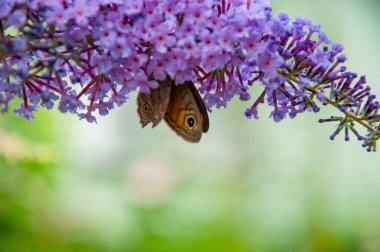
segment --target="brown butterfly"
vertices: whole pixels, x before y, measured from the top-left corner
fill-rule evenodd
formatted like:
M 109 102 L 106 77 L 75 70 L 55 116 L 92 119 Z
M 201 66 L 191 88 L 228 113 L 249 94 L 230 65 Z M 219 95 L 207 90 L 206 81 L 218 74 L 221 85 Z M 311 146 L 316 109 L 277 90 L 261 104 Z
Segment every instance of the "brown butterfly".
M 140 118 L 140 122 L 143 128 L 144 127 L 151 122 L 153 128 L 163 119 L 165 120 L 169 127 L 185 140 L 189 142 L 199 142 L 203 132 L 207 132 L 209 127 L 209 121 L 207 111 L 202 99 L 192 82 L 188 81 L 177 86 L 169 77 L 164 80 L 159 82 L 158 88 L 150 90 L 150 94 L 139 93 L 137 100 L 138 107 L 137 111 Z

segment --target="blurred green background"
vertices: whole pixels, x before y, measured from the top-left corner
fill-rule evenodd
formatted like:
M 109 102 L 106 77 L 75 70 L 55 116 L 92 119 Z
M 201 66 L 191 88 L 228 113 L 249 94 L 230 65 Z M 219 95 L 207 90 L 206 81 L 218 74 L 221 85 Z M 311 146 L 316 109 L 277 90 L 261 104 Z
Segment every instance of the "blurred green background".
M 262 107 L 260 120 L 248 120 L 242 115 L 247 105 L 236 100 L 225 110 L 216 110 L 210 116 L 211 128 L 199 144 L 188 144 L 178 137 L 163 123 L 153 130 L 140 128 L 136 112 L 135 96 L 130 101 L 93 125 L 78 120 L 75 116 L 58 114 L 57 110 L 37 113 L 35 121 L 29 123 L 10 114 L 0 118 L 0 251 L 113 251 L 148 252 L 217 251 L 268 252 L 330 252 L 351 251 L 380 252 L 380 153 L 367 153 L 357 141 L 346 142 L 341 138 L 333 142 L 328 139 L 334 127 L 320 124 L 316 120 L 337 112 L 330 108 L 324 108 L 320 114 L 304 114 L 294 120 L 286 120 L 278 124 L 268 118 L 269 108 Z M 368 0 L 272 0 L 274 14 L 283 11 L 292 16 L 306 17 L 321 25 L 332 39 L 345 45 L 349 69 L 366 75 L 374 93 L 380 95 L 379 57 L 380 52 L 379 0 Z

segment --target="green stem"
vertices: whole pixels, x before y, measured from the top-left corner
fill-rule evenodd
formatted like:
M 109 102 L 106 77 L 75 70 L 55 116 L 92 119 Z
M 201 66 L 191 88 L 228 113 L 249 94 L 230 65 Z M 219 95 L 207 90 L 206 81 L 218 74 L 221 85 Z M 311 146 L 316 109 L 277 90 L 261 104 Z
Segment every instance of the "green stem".
M 347 118 L 349 118 L 355 121 L 361 125 L 369 130 L 370 132 L 375 133 L 377 132 L 376 140 L 380 139 L 380 132 L 379 132 L 373 127 L 362 119 L 358 117 L 354 114 L 349 112 L 350 111 L 343 111 L 343 112 Z M 326 96 L 325 99 L 326 103 L 331 105 L 339 109 L 339 104 L 336 102 L 327 97 Z M 299 83 L 299 81 L 296 77 L 292 76 L 286 76 L 288 79 L 294 82 Z M 304 88 L 314 94 L 316 94 L 318 91 L 313 88 L 309 87 L 306 87 Z
M 354 114 L 347 111 L 343 111 L 343 112 L 347 118 L 349 118 L 355 121 L 363 126 L 373 133 L 377 132 L 377 130 L 367 123 L 362 119 L 358 117 Z M 326 96 L 325 99 L 326 103 L 331 105 L 339 109 L 339 104 L 336 102 L 327 97 Z M 318 92 L 312 88 L 308 87 L 305 87 L 305 89 L 313 93 Z M 376 139 L 379 139 L 380 137 L 380 132 L 378 132 L 377 135 Z

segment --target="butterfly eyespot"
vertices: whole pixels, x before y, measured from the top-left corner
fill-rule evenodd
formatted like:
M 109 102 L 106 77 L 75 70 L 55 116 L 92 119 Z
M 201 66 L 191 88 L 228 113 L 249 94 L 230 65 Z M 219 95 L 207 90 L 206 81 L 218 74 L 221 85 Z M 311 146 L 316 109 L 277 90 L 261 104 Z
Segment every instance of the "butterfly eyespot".
M 151 108 L 147 105 L 143 105 L 145 106 L 143 108 L 145 112 L 148 112 L 150 109 Z
M 189 129 L 193 129 L 195 125 L 196 122 L 194 116 L 187 116 L 186 119 L 186 124 Z

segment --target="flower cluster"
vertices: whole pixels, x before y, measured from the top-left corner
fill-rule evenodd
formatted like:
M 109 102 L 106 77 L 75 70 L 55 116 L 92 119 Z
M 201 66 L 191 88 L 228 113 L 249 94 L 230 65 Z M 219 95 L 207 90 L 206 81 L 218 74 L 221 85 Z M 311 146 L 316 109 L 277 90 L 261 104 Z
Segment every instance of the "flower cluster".
M 341 111 L 341 116 L 334 116 L 319 122 L 336 122 L 338 126 L 331 139 L 344 129 L 346 141 L 351 131 L 369 151 L 376 150 L 376 142 L 380 137 L 379 112 L 380 104 L 371 93 L 364 77 L 359 77 L 354 73 L 349 72 L 343 64 L 346 59 L 341 45 L 331 42 L 319 27 L 304 19 L 291 19 L 285 14 L 272 16 L 269 0 L 53 0 L 3 0 L 0 9 L 0 109 L 4 112 L 8 110 L 10 101 L 20 97 L 22 103 L 14 112 L 32 121 L 34 112 L 40 107 L 50 109 L 57 103 L 60 111 L 73 113 L 90 122 L 96 121 L 94 114 L 107 115 L 111 109 L 126 102 L 130 92 L 139 87 L 139 92 L 148 93 L 168 76 L 179 85 L 189 80 L 199 84 L 199 90 L 204 96 L 205 105 L 210 111 L 214 107 L 224 107 L 236 95 L 243 101 L 251 100 L 250 87 L 255 84 L 261 86 L 262 90 L 245 113 L 248 118 L 258 118 L 258 106 L 264 102 L 273 107 L 271 117 L 277 122 L 287 117 L 294 118 L 297 114 L 307 111 L 319 112 L 318 104 L 334 106 Z M 356 130 L 356 125 L 362 125 L 366 131 Z

